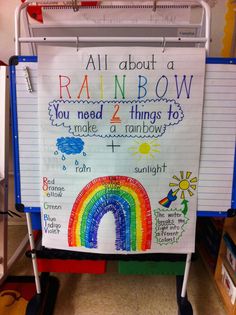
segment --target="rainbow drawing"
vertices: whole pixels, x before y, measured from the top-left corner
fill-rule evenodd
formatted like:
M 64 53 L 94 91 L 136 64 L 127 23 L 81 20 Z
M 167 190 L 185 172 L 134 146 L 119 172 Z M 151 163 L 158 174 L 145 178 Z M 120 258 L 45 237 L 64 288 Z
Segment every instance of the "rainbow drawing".
M 136 179 L 124 176 L 108 176 L 97 178 L 88 183 L 79 194 L 73 206 L 70 217 L 68 228 L 68 242 L 69 246 L 73 246 L 91 248 L 97 248 L 97 235 L 100 222 L 104 215 L 109 212 L 113 213 L 115 219 L 116 231 L 116 249 L 124 251 L 144 251 L 151 248 L 152 230 L 152 216 L 149 198 L 143 186 Z
M 171 203 L 177 199 L 176 195 L 173 193 L 172 189 L 171 189 L 168 194 L 167 197 L 166 197 L 159 201 L 159 205 L 160 204 L 165 207 L 168 208 L 170 207 Z

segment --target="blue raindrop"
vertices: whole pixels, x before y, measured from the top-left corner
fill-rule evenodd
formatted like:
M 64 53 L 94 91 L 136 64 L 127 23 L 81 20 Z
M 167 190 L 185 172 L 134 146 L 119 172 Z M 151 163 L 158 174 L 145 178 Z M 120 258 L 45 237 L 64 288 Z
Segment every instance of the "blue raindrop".
M 79 165 L 79 161 L 77 160 L 75 160 L 75 165 Z
M 62 157 L 63 162 L 66 158 L 63 154 Z
M 66 170 L 66 166 L 64 164 L 63 166 L 63 170 L 65 171 Z
M 58 155 L 58 151 L 54 151 L 54 155 Z
M 84 152 L 83 151 L 83 156 L 87 156 L 88 155 Z

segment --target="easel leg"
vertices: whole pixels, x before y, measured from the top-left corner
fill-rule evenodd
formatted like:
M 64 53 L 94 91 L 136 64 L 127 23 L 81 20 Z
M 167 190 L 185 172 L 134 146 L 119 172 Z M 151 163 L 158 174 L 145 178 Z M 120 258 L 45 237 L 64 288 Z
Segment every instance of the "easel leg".
M 26 315 L 52 315 L 54 307 L 59 286 L 58 280 L 54 277 L 50 277 L 48 273 L 41 273 L 41 278 L 39 275 L 35 250 L 35 245 L 32 228 L 31 217 L 29 213 L 26 213 L 28 231 L 31 251 L 31 255 L 33 267 L 35 281 L 36 289 L 36 293 L 34 297 L 30 301 L 27 306 Z
M 30 244 L 31 254 L 32 261 L 34 274 L 35 278 L 36 290 L 37 294 L 40 294 L 41 292 L 41 288 L 39 274 L 37 265 L 37 261 L 35 251 L 35 244 L 33 234 L 31 218 L 30 213 L 26 213 L 27 224 L 29 239 Z
M 186 260 L 185 271 L 184 276 L 176 276 L 176 283 L 177 301 L 179 310 L 178 311 L 178 315 L 193 315 L 193 310 L 191 304 L 188 300 L 187 295 L 187 284 L 189 273 L 191 262 L 191 254 L 192 253 L 188 254 Z
M 49 275 L 49 273 L 41 273 L 40 282 L 41 286 L 41 290 L 42 292 L 40 294 L 36 293 L 34 297 L 30 300 L 27 306 L 26 313 L 26 315 L 52 315 L 56 301 L 58 291 L 59 287 L 59 283 L 58 279 L 54 277 Z

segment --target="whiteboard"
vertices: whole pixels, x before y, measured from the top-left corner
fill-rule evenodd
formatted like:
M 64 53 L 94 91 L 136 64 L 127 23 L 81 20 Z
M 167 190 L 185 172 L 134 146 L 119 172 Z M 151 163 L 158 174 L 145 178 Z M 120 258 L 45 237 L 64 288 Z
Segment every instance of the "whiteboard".
M 198 206 L 198 211 L 225 211 L 231 208 L 236 208 L 233 203 L 235 192 L 233 189 L 233 177 L 235 161 L 235 146 L 236 124 L 236 81 L 236 73 L 235 60 L 223 59 L 215 59 L 213 58 L 208 60 L 205 82 L 205 97 L 203 113 L 203 126 L 200 164 Z
M 234 207 L 233 198 L 235 194 L 233 187 L 233 177 L 235 161 L 236 110 L 236 59 L 218 59 L 210 58 L 207 60 L 205 84 L 205 99 L 204 103 L 200 166 L 198 193 L 198 215 L 202 216 L 206 215 L 219 216 L 225 215 L 227 210 Z M 37 57 L 18 57 L 18 62 L 17 66 L 11 66 L 11 83 L 13 121 L 13 131 L 16 137 L 14 138 L 15 162 L 16 203 L 26 211 L 39 211 L 40 197 L 39 154 L 39 133 L 37 101 Z M 25 65 L 28 67 L 33 91 L 29 92 L 27 87 L 24 70 Z

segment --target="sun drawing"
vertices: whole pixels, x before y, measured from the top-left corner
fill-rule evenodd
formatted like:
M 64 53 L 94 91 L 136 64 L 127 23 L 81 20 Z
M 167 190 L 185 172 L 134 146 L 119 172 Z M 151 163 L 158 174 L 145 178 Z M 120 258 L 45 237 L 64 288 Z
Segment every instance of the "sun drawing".
M 134 145 L 129 149 L 133 152 L 132 155 L 135 156 L 139 157 L 139 160 L 143 158 L 144 157 L 146 157 L 146 159 L 155 158 L 155 154 L 161 152 L 156 148 L 160 147 L 160 144 L 157 143 L 156 140 L 146 141 L 145 142 L 136 140 Z
M 186 197 L 186 192 L 187 190 L 188 194 L 190 197 L 194 195 L 193 190 L 195 191 L 197 187 L 196 185 L 197 181 L 197 178 L 195 177 L 190 178 L 192 174 L 192 172 L 187 171 L 185 177 L 183 171 L 180 171 L 180 178 L 174 175 L 173 178 L 174 179 L 176 180 L 176 184 L 175 182 L 172 182 L 168 185 L 171 187 L 176 187 L 176 190 L 174 190 L 173 195 L 177 195 L 177 193 L 181 191 L 181 195 L 180 197 L 181 199 L 185 199 Z

